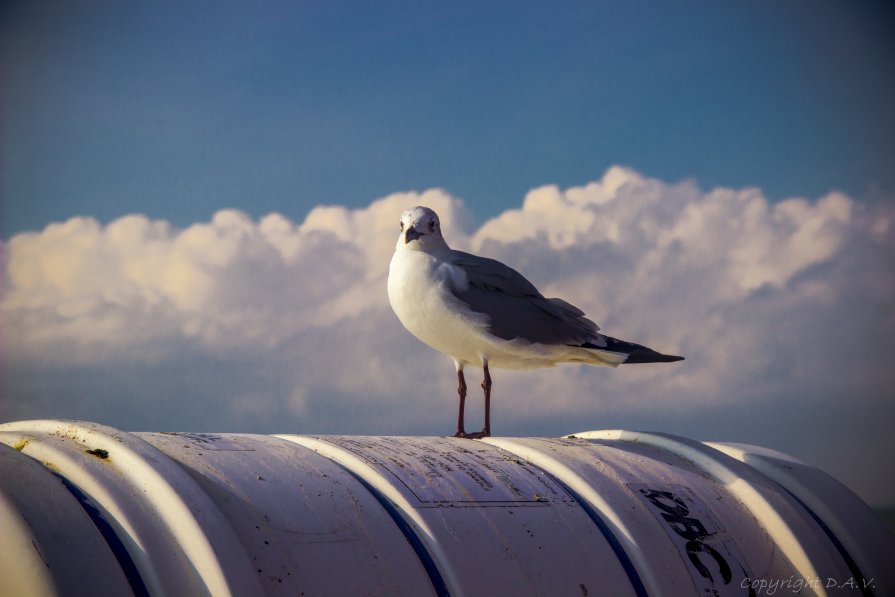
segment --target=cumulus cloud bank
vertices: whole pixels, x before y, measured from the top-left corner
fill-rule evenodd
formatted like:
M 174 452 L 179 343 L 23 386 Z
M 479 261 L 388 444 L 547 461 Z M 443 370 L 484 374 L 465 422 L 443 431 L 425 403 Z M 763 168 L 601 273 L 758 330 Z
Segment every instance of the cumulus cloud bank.
M 408 203 L 427 202 L 449 211 L 452 199 L 438 190 L 420 194 L 393 195 L 359 211 L 338 207 L 318 207 L 298 226 L 276 213 L 255 222 L 237 210 L 222 210 L 209 221 L 178 231 L 163 221 L 152 221 L 141 215 L 129 215 L 103 227 L 93 219 L 83 217 L 48 226 L 43 232 L 17 235 L 8 243 L 8 290 L 3 305 L 15 344 L 24 352 L 33 352 L 61 360 L 104 357 L 106 349 L 141 349 L 148 343 L 175 338 L 191 341 L 206 350 L 216 352 L 232 348 L 270 349 L 306 330 L 335 324 L 341 319 L 384 306 L 382 295 L 370 286 L 380 281 L 392 250 L 395 210 Z M 69 350 L 73 345 L 88 349 L 83 352 Z
M 844 477 L 873 501 L 895 500 L 890 483 L 853 470 L 849 463 L 891 452 L 895 376 L 889 363 L 895 344 L 895 279 L 892 275 L 895 218 L 890 208 L 863 204 L 836 192 L 814 200 L 767 201 L 759 189 L 701 189 L 693 182 L 670 184 L 615 166 L 599 180 L 574 188 L 541 187 L 528 193 L 522 205 L 478 226 L 462 201 L 441 190 L 389 195 L 361 209 L 321 205 L 298 224 L 276 213 L 255 221 L 235 209 L 220 211 L 208 222 L 181 229 L 134 214 L 104 225 L 81 217 L 11 238 L 3 247 L 4 418 L 78 417 L 135 429 L 192 429 L 342 433 L 444 433 L 451 430 L 455 409 L 451 361 L 423 346 L 403 330 L 386 303 L 385 282 L 401 210 L 422 203 L 440 213 L 450 245 L 504 260 L 525 274 L 548 296 L 561 296 L 585 310 L 607 333 L 688 357 L 683 363 L 604 370 L 577 366 L 531 372 L 495 372 L 494 424 L 498 434 L 557 434 L 589 428 L 624 427 L 656 429 L 701 438 L 758 443 L 790 451 Z

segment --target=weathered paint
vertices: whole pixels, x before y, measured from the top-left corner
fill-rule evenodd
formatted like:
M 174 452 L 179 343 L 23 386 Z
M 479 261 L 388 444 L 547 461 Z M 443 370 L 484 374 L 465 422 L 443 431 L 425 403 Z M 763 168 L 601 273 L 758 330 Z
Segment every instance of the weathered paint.
M 788 594 L 891 594 L 895 586 L 891 561 L 895 540 L 859 499 L 824 473 L 782 454 L 748 445 L 706 444 L 664 434 L 598 430 L 564 438 L 490 438 L 480 441 L 438 437 L 311 436 L 190 433 L 127 433 L 97 424 L 66 421 L 24 421 L 0 425 L 0 515 L 5 545 L 0 554 L 0 595 L 17 594 L 27 585 L 35 595 L 77 594 L 224 595 L 729 595 Z

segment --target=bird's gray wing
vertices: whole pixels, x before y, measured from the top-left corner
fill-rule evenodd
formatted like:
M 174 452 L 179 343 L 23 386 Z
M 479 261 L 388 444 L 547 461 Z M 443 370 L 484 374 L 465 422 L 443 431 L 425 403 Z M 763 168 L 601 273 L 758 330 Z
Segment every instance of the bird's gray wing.
M 451 264 L 465 271 L 468 282 L 467 288 L 452 288 L 454 296 L 469 307 L 472 311 L 486 315 L 489 321 L 488 328 L 491 333 L 504 340 L 522 339 L 532 343 L 578 345 L 588 342 L 602 342 L 597 325 L 585 317 L 581 310 L 559 298 L 545 298 L 534 285 L 518 272 L 499 261 L 453 250 Z

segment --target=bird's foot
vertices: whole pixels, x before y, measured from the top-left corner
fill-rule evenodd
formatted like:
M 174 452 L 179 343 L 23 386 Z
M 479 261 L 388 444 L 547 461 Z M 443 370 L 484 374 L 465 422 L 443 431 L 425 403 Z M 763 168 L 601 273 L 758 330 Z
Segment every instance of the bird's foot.
M 466 433 L 468 432 L 458 430 L 454 435 L 454 437 L 462 438 L 467 439 L 481 439 L 486 437 L 490 437 L 490 431 L 483 429 L 482 431 L 471 433 Z

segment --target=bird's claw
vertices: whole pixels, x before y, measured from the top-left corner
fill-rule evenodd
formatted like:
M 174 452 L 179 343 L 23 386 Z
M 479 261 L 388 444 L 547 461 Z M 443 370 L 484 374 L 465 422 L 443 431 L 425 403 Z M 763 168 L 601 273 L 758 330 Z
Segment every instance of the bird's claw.
M 490 430 L 484 430 L 472 433 L 468 433 L 464 431 L 457 431 L 454 435 L 454 437 L 462 438 L 467 439 L 481 439 L 486 437 L 490 437 Z

